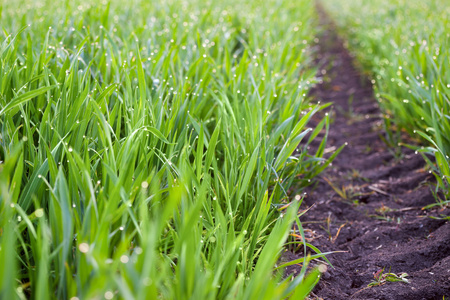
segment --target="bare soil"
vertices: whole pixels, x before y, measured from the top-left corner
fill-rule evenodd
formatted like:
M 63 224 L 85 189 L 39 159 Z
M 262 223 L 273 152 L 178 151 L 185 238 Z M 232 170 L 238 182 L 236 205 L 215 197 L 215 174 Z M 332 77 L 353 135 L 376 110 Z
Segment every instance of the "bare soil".
M 323 102 L 333 102 L 332 117 L 334 121 L 330 127 L 327 147 L 338 147 L 345 143 L 349 143 L 324 174 L 315 187 L 310 189 L 301 209 L 311 208 L 301 219 L 309 242 L 319 247 L 321 251 L 345 251 L 332 254 L 327 257 L 335 268 L 329 267 L 310 297 L 316 299 L 447 299 L 450 295 L 450 222 L 438 218 L 450 214 L 450 209 L 439 207 L 423 211 L 424 206 L 437 202 L 431 192 L 433 180 L 422 157 L 403 147 L 398 154 L 379 137 L 385 135 L 382 124 L 382 117 L 369 80 L 363 77 L 354 66 L 354 60 L 336 35 L 334 26 L 319 7 L 323 25 L 326 29 L 324 35 L 320 38 L 318 60 L 323 68 L 323 82 L 313 89 L 311 96 Z M 367 287 L 374 279 L 374 273 L 384 268 L 388 272 L 399 274 L 406 271 L 410 283 L 388 282 L 379 286 Z M 347 191 L 343 198 L 331 186 Z M 290 272 L 299 272 L 300 266 L 291 267 Z

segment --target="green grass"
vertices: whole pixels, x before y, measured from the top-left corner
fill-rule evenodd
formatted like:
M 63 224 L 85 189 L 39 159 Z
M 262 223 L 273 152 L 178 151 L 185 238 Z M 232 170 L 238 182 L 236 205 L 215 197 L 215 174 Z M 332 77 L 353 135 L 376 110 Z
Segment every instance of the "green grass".
M 347 46 L 355 55 L 364 70 L 368 71 L 380 103 L 386 114 L 386 129 L 391 130 L 394 123 L 398 129 L 405 130 L 415 138 L 426 146 L 416 149 L 420 152 L 434 155 L 435 163 L 429 162 L 437 179 L 438 187 L 449 197 L 450 184 L 450 67 L 450 6 L 445 1 L 393 0 L 372 1 L 360 0 L 353 1 L 335 0 L 323 0 L 324 5 L 336 21 L 341 32 L 348 40 Z M 394 137 L 392 133 L 388 137 Z
M 308 145 L 329 122 L 327 115 L 317 128 L 307 128 L 311 117 L 326 106 L 310 104 L 304 97 L 315 80 L 311 46 L 317 32 L 312 1 L 188 1 L 132 2 L 43 1 L 20 0 L 4 2 L 0 7 L 3 41 L 0 51 L 0 299 L 265 299 L 300 299 L 306 296 L 318 280 L 319 268 L 306 275 L 307 263 L 296 278 L 282 276 L 284 265 L 276 265 L 293 223 L 302 228 L 297 216 L 301 188 L 324 169 L 333 158 L 322 159 L 326 136 L 317 153 L 307 154 Z M 299 263 L 322 255 L 316 247 L 304 243 L 314 255 L 294 262 Z

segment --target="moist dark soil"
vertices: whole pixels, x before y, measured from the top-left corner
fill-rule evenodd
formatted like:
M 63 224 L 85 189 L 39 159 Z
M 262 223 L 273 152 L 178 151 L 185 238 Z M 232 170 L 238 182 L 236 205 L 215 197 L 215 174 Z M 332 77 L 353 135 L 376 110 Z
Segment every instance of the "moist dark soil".
M 324 81 L 313 89 L 311 96 L 323 102 L 334 102 L 331 116 L 333 120 L 329 130 L 328 147 L 332 149 L 348 144 L 322 176 L 316 186 L 310 189 L 302 205 L 302 209 L 311 208 L 301 219 L 308 242 L 319 247 L 322 252 L 341 251 L 327 256 L 333 267 L 329 266 L 311 295 L 310 299 L 442 299 L 450 297 L 450 223 L 441 217 L 450 214 L 449 208 L 436 207 L 425 211 L 422 207 L 436 202 L 433 193 L 433 179 L 422 157 L 408 148 L 395 148 L 384 142 L 383 119 L 369 81 L 355 67 L 354 60 L 336 34 L 335 27 L 319 7 L 322 23 L 326 29 L 319 43 L 318 60 Z M 384 272 L 399 273 L 407 272 L 409 283 L 397 282 L 387 282 L 378 286 L 367 287 L 374 279 L 374 274 L 384 268 Z M 299 272 L 300 266 L 290 268 L 290 272 Z M 346 194 L 339 195 L 344 189 Z

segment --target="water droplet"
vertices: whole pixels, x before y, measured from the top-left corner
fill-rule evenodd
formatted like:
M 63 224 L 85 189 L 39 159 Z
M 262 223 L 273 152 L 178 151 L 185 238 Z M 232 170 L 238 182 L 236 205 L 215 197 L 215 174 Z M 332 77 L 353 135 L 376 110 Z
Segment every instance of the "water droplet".
M 107 291 L 106 293 L 105 291 L 104 298 L 108 300 L 113 299 L 114 295 L 113 292 L 109 291 Z
M 44 213 L 44 211 L 41 207 L 39 210 L 38 208 L 35 212 L 35 216 L 39 218 L 42 217 L 43 217 Z
M 79 251 L 83 253 L 87 253 L 88 252 L 90 247 L 89 248 L 89 244 L 85 243 L 81 243 L 78 248 L 79 248 Z

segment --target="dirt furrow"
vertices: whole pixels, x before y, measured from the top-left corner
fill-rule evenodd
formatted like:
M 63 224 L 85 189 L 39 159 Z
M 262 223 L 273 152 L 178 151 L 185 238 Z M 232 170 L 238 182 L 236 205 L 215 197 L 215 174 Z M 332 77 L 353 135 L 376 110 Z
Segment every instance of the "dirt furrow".
M 349 143 L 323 175 L 316 186 L 309 191 L 302 208 L 312 207 L 310 211 L 301 218 L 311 242 L 323 251 L 345 251 L 328 256 L 334 268 L 329 267 L 311 297 L 321 299 L 440 299 L 450 297 L 450 223 L 445 220 L 431 218 L 450 214 L 449 209 L 438 207 L 432 210 L 422 210 L 423 206 L 436 202 L 431 191 L 433 180 L 421 156 L 406 148 L 397 151 L 383 142 L 382 118 L 371 88 L 370 81 L 363 77 L 354 66 L 354 60 L 343 46 L 327 16 L 319 9 L 325 31 L 319 42 L 318 60 L 327 69 L 322 83 L 313 89 L 312 96 L 323 102 L 333 102 L 332 119 L 328 140 L 328 147 L 338 147 L 345 143 Z M 397 282 L 387 282 L 371 287 L 367 285 L 375 281 L 374 274 L 384 268 L 385 273 L 389 272 L 397 274 L 406 272 L 409 283 Z

